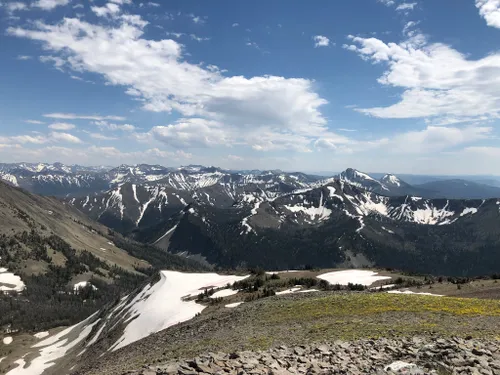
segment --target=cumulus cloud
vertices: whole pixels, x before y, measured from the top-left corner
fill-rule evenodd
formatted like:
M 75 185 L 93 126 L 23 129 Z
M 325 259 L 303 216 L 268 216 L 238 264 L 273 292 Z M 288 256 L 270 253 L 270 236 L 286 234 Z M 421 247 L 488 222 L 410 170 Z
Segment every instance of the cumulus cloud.
M 314 43 L 315 41 L 314 46 L 315 48 L 320 47 L 325 47 L 329 46 L 330 42 L 329 38 L 325 36 L 319 35 L 317 35 L 313 37 Z
M 484 18 L 488 26 L 494 27 L 496 28 L 500 28 L 500 0 L 476 0 L 475 4 L 479 11 L 480 16 Z
M 104 17 L 114 15 L 120 12 L 120 7 L 117 3 L 110 2 L 101 7 L 97 6 L 91 6 L 91 10 L 98 16 L 100 17 Z
M 57 123 L 50 124 L 48 127 L 53 130 L 70 130 L 75 128 L 75 125 L 68 123 L 61 122 L 57 122 Z
M 209 145 L 214 143 L 212 135 L 202 139 L 195 133 L 207 127 L 224 130 L 225 137 L 238 131 L 250 134 L 255 142 L 252 147 L 262 150 L 269 150 L 293 145 L 292 137 L 301 137 L 299 150 L 309 150 L 302 142 L 310 143 L 327 131 L 327 122 L 319 109 L 328 102 L 319 96 L 315 89 L 314 81 L 303 78 L 288 78 L 276 76 L 245 77 L 241 76 L 225 76 L 223 70 L 211 65 L 193 64 L 184 60 L 183 47 L 173 39 L 151 40 L 143 38 L 143 25 L 140 17 L 124 19 L 121 14 L 117 24 L 95 25 L 79 19 L 65 18 L 56 25 L 39 22 L 31 29 L 17 27 L 7 29 L 11 35 L 41 41 L 45 49 L 51 51 L 65 61 L 66 68 L 81 72 L 86 71 L 102 75 L 108 84 L 124 87 L 126 93 L 141 101 L 145 110 L 157 112 L 178 112 L 183 118 L 182 122 L 159 127 L 150 133 L 166 142 L 177 144 Z M 71 114 L 50 114 L 51 118 L 66 119 L 77 119 L 112 120 L 109 116 L 79 116 Z M 266 143 L 253 134 L 258 132 L 277 135 L 271 143 Z M 279 142 L 279 137 L 289 139 L 285 142 Z
M 498 118 L 500 114 L 500 53 L 493 53 L 476 60 L 471 59 L 446 44 L 438 43 L 429 44 L 423 34 L 418 34 L 400 43 L 386 43 L 379 39 L 350 36 L 352 43 L 343 47 L 355 52 L 365 60 L 384 65 L 387 69 L 377 81 L 382 85 L 403 89 L 400 100 L 396 103 L 386 107 L 362 108 L 355 109 L 368 115 L 383 118 L 400 118 L 439 117 L 470 118 L 479 117 Z

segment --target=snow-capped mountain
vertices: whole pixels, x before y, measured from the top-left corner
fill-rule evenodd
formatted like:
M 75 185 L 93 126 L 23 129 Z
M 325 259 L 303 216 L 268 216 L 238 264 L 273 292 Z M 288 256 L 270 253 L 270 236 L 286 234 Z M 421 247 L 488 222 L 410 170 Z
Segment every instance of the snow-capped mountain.
M 384 184 L 389 186 L 400 187 L 404 184 L 405 184 L 405 182 L 401 180 L 396 176 L 392 174 L 386 174 L 386 175 L 382 177 L 380 181 Z
M 389 197 L 376 194 L 338 180 L 322 187 L 304 189 L 275 197 L 269 197 L 259 191 L 245 194 L 242 199 L 229 208 L 223 209 L 194 201 L 169 218 L 148 227 L 140 228 L 134 235 L 174 253 L 186 253 L 202 255 L 210 262 L 232 267 L 244 264 L 266 267 L 297 267 L 306 263 L 325 267 L 350 263 L 359 256 L 363 264 L 389 264 L 394 267 L 426 272 L 445 268 L 448 272 L 479 273 L 486 269 L 493 270 L 483 259 L 471 263 L 469 258 L 474 251 L 483 253 L 487 258 L 500 256 L 500 241 L 497 237 L 500 233 L 500 200 L 464 200 L 430 199 L 409 196 L 401 197 Z

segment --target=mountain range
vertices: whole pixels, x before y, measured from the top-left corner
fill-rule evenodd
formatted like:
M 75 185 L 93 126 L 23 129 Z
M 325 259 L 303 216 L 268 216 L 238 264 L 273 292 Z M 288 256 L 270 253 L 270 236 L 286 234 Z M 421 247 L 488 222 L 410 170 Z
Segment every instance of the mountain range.
M 177 168 L 148 165 L 88 168 L 74 166 L 35 164 L 2 165 L 3 179 L 14 175 L 10 182 L 31 191 L 56 191 L 68 206 L 72 206 L 92 219 L 131 239 L 174 254 L 195 256 L 214 266 L 230 268 L 253 266 L 280 269 L 311 266 L 323 267 L 375 265 L 425 273 L 464 275 L 492 273 L 498 254 L 499 203 L 495 187 L 450 179 L 449 185 L 462 187 L 445 194 L 446 183 L 442 181 L 418 185 L 410 185 L 395 175 L 387 174 L 377 179 L 365 173 L 350 168 L 335 176 L 327 178 L 297 172 L 269 171 L 232 171 L 195 165 Z M 464 194 L 475 199 L 461 199 Z M 70 181 L 80 181 L 79 185 Z

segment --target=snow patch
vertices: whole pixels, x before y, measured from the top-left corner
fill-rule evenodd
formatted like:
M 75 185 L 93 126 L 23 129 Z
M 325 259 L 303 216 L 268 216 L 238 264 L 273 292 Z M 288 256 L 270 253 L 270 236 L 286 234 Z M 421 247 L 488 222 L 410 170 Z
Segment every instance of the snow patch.
M 244 303 L 245 302 L 236 302 L 234 303 L 233 303 L 225 305 L 226 308 L 234 308 Z
M 70 327 L 53 336 L 46 339 L 32 346 L 32 348 L 41 348 L 39 350 L 38 357 L 35 358 L 27 365 L 25 360 L 22 358 L 14 362 L 19 365 L 7 373 L 7 375 L 40 375 L 45 372 L 46 369 L 52 367 L 57 359 L 62 358 L 67 352 L 78 344 L 88 336 L 92 330 L 93 326 L 98 323 L 100 319 L 96 320 L 94 323 L 87 325 L 88 323 L 97 313 L 95 313 L 81 323 Z M 65 336 L 80 331 L 77 337 L 71 341 Z
M 210 298 L 217 298 L 226 297 L 234 295 L 238 293 L 238 290 L 226 289 L 222 289 L 224 290 L 220 290 L 211 295 Z
M 276 295 L 282 295 L 294 293 L 302 289 L 300 288 L 302 287 L 294 287 L 283 291 L 277 292 L 276 291 Z
M 15 275 L 7 270 L 6 268 L 0 268 L 0 292 L 12 292 L 10 291 L 20 292 L 25 289 L 25 283 L 22 281 L 20 276 Z
M 382 280 L 391 279 L 391 276 L 380 276 L 377 272 L 365 270 L 345 270 L 343 271 L 336 271 L 330 272 L 323 274 L 317 276 L 317 278 L 325 280 L 333 285 L 340 284 L 338 285 L 359 284 L 366 286 L 370 285 L 377 281 Z
M 400 291 L 402 290 L 392 290 L 394 291 L 389 291 L 386 293 L 397 294 L 404 294 L 409 295 L 407 294 L 419 295 L 434 296 L 438 297 L 442 297 L 445 295 L 441 295 L 423 292 L 415 292 L 408 290 Z
M 49 332 L 47 331 L 43 331 L 45 332 L 40 332 L 33 335 L 35 338 L 40 339 L 44 338 L 48 336 L 49 336 Z
M 5 337 L 3 339 L 3 343 L 4 345 L 8 345 L 12 343 L 13 342 L 13 338 L 10 336 Z
M 384 226 L 380 227 L 387 232 L 391 234 L 394 234 L 394 231 L 391 230 L 384 227 Z
M 97 289 L 94 285 L 87 281 L 81 281 L 83 282 L 79 282 L 75 284 L 74 285 L 73 290 L 76 292 L 83 288 L 87 287 L 88 284 L 93 290 L 97 290 Z
M 395 361 L 389 365 L 384 367 L 384 371 L 404 372 L 405 373 L 406 373 L 408 369 L 409 371 L 413 370 L 417 368 L 417 365 L 410 363 L 402 361 Z
M 466 215 L 469 214 L 473 214 L 477 213 L 478 209 L 476 208 L 471 207 L 469 208 L 465 208 L 460 215 L 461 217 Z
M 110 350 L 114 351 L 159 331 L 192 318 L 206 307 L 195 302 L 182 299 L 188 295 L 197 295 L 204 289 L 221 287 L 244 279 L 249 276 L 220 275 L 215 273 L 186 273 L 174 271 L 160 271 L 160 280 L 153 285 L 149 284 L 121 309 L 127 312 L 123 318 L 125 326 L 122 336 L 111 346 Z
M 155 242 L 156 243 L 157 243 L 165 237 L 172 232 L 177 228 L 177 224 L 175 225 L 171 228 Z

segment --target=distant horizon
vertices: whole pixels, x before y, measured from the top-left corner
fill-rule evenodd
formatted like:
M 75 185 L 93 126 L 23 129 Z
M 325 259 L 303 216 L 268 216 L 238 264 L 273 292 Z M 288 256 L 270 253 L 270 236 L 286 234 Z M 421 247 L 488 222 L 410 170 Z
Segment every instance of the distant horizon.
M 500 178 L 500 175 L 486 174 L 431 174 L 387 172 L 377 172 L 367 171 L 351 167 L 347 167 L 340 171 L 326 171 L 310 170 L 312 171 L 274 168 L 263 169 L 257 168 L 225 168 L 214 165 L 191 164 L 177 165 L 168 165 L 156 163 L 141 163 L 129 164 L 125 163 L 116 165 L 101 165 L 91 164 L 89 165 L 76 163 L 74 164 L 69 164 L 61 162 L 47 162 L 43 161 L 33 162 L 22 161 L 20 162 L 0 162 L 0 165 L 11 164 L 40 164 L 51 165 L 60 164 L 69 167 L 77 166 L 87 168 L 105 168 L 114 169 L 121 166 L 134 167 L 141 165 L 158 166 L 165 168 L 183 168 L 193 166 L 199 166 L 205 168 L 216 168 L 228 171 L 249 171 L 253 170 L 262 172 L 269 171 L 279 171 L 287 173 L 301 173 L 326 177 L 332 177 L 341 173 L 350 168 L 367 174 L 373 177 L 374 175 L 378 178 L 382 177 L 387 174 L 391 174 L 397 176 L 433 177 L 438 178 L 449 178 L 453 177 L 460 178 L 471 177 L 478 178 L 482 177 L 486 178 L 490 177 L 495 178 Z

